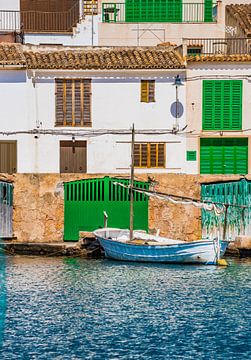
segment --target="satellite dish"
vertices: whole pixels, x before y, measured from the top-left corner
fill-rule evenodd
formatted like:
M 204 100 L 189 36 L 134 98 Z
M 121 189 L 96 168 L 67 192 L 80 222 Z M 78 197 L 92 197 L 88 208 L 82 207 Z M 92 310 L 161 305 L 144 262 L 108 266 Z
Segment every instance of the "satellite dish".
M 170 111 L 173 117 L 175 118 L 179 118 L 183 115 L 184 111 L 184 108 L 181 102 L 178 101 L 177 103 L 176 101 L 171 104 Z

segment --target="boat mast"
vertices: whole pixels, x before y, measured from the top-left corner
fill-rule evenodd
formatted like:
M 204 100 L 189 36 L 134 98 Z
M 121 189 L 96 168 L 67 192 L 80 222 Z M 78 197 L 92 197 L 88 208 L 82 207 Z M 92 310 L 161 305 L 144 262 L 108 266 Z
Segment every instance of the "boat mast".
M 135 134 L 134 123 L 132 126 L 132 131 L 131 150 L 131 168 L 130 187 L 130 241 L 134 240 L 133 239 L 133 232 L 134 214 L 134 197 L 133 193 L 134 179 L 134 150 Z

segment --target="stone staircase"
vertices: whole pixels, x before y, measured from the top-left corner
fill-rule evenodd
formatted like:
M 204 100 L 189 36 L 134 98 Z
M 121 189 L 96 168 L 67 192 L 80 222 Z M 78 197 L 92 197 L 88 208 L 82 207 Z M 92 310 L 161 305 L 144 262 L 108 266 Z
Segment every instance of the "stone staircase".
M 89 15 L 97 15 L 98 13 L 98 0 L 84 0 L 83 4 L 84 8 L 84 16 Z

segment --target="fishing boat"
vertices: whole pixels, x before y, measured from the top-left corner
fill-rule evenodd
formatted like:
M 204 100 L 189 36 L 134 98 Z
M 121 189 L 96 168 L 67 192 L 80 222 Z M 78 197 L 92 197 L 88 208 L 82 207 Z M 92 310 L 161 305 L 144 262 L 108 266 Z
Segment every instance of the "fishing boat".
M 153 196 L 163 200 L 170 201 L 175 204 L 192 205 L 210 211 L 214 211 L 219 214 L 225 211 L 225 220 L 227 215 L 227 207 L 222 204 L 218 204 L 211 202 L 204 203 L 194 199 L 176 196 L 148 190 L 144 190 L 134 187 L 134 139 L 135 133 L 133 124 L 132 131 L 131 154 L 131 174 L 130 185 L 119 183 L 113 183 L 118 186 L 126 187 L 130 195 L 130 230 L 111 228 L 106 227 L 101 229 L 98 229 L 93 232 L 103 249 L 107 258 L 118 260 L 142 262 L 177 263 L 189 263 L 213 265 L 217 264 L 222 265 L 227 265 L 226 261 L 222 258 L 225 252 L 229 242 L 225 241 L 226 227 L 226 221 L 225 221 L 222 240 L 219 235 L 216 239 L 204 239 L 193 241 L 176 240 L 158 236 L 151 235 L 141 231 L 135 231 L 133 228 L 133 202 L 134 192 L 144 193 L 147 196 Z
M 218 239 L 210 240 L 204 240 L 188 241 L 169 239 L 164 237 L 152 235 L 138 231 L 134 231 L 134 236 L 133 240 L 130 240 L 130 231 L 121 229 L 109 228 L 104 228 L 94 231 L 94 235 L 104 250 L 107 258 L 124 261 L 164 263 L 191 263 L 212 265 L 217 264 L 224 254 L 228 244 L 228 241 L 218 241 Z

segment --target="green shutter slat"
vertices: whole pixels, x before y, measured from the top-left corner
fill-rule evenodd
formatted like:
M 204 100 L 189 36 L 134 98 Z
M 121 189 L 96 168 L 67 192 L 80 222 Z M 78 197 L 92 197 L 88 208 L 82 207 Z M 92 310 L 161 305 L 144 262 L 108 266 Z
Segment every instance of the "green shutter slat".
M 242 80 L 203 80 L 203 101 L 202 126 L 203 130 L 242 130 Z
M 196 151 L 187 151 L 186 156 L 186 160 L 189 161 L 196 161 Z
M 204 0 L 204 22 L 212 22 L 213 20 L 213 15 L 212 17 L 213 12 L 212 10 L 213 8 L 213 1 L 211 0 Z
M 248 138 L 211 138 L 209 139 L 201 139 L 200 144 L 200 170 L 201 174 L 248 174 Z
M 232 129 L 242 129 L 242 81 L 240 80 L 235 80 L 233 81 L 232 82 L 232 102 L 231 106 L 232 112 Z
M 126 22 L 182 22 L 182 0 L 126 0 L 125 5 L 125 18 Z

